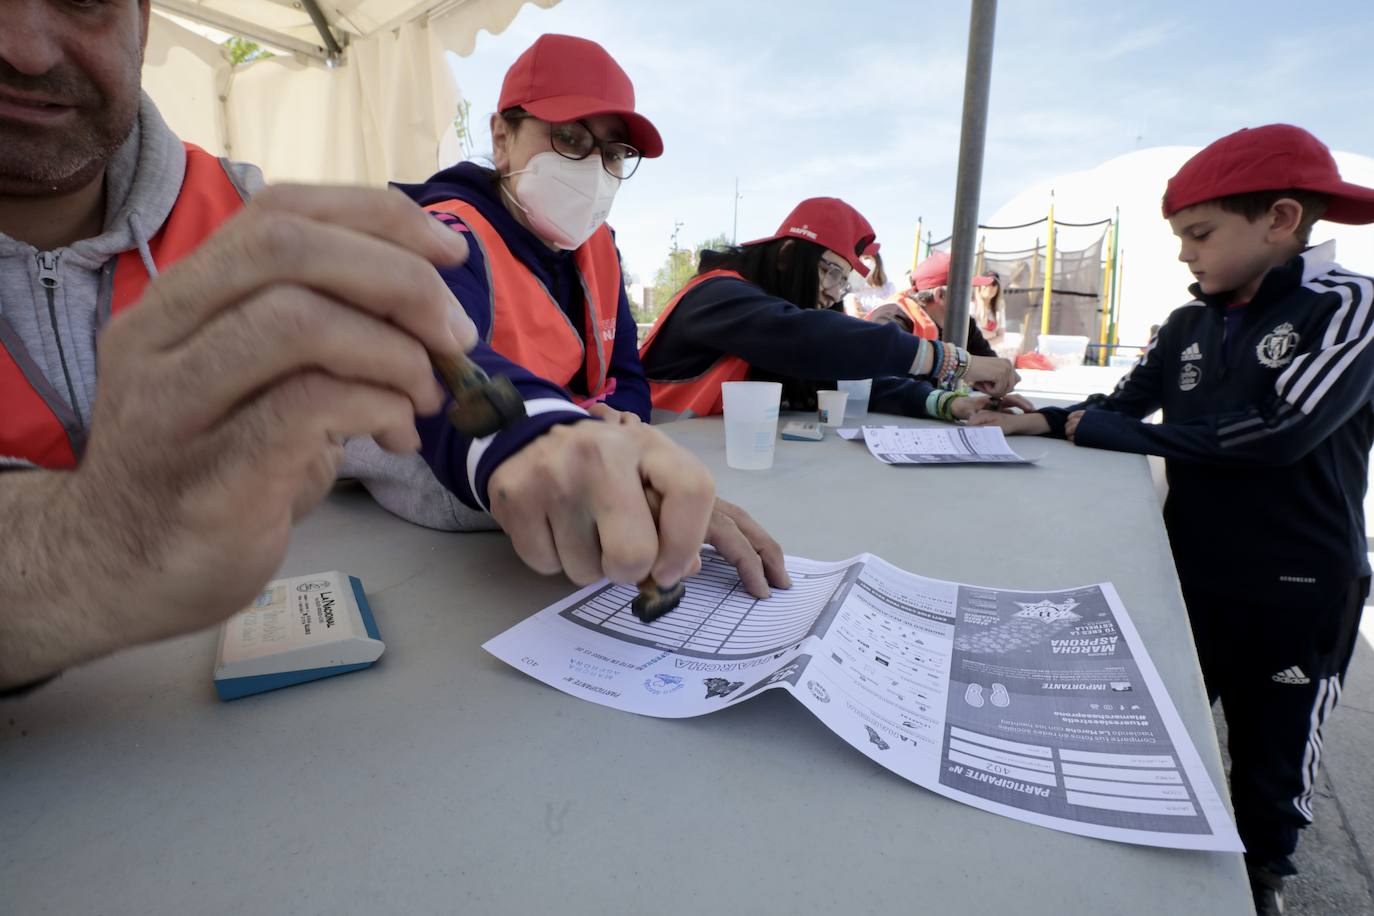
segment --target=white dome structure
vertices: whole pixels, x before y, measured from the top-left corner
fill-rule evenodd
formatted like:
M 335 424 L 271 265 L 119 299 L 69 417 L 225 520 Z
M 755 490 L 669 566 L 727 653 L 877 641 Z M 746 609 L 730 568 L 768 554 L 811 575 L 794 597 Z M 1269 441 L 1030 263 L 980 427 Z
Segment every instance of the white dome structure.
M 1091 170 L 1064 174 L 1028 187 L 982 221 L 989 226 L 1017 225 L 1046 217 L 1053 196 L 1056 221 L 1086 223 L 1111 218 L 1119 207 L 1122 268 L 1118 339 L 1123 346 L 1141 346 L 1147 341 L 1150 328 L 1187 300 L 1191 274 L 1177 259 L 1178 243 L 1159 211 L 1166 182 L 1199 147 L 1170 146 L 1146 149 L 1119 156 Z M 1374 275 L 1374 226 L 1349 226 L 1321 221 L 1313 228 L 1312 243 L 1337 240 L 1337 260 L 1347 268 Z M 987 233 L 987 248 L 1003 250 L 1027 249 L 1047 243 L 1045 223 L 1026 228 Z M 1333 150 L 1343 179 L 1374 188 L 1374 158 Z M 1091 229 L 1057 228 L 1056 250 L 1083 249 L 1102 234 L 1101 226 Z

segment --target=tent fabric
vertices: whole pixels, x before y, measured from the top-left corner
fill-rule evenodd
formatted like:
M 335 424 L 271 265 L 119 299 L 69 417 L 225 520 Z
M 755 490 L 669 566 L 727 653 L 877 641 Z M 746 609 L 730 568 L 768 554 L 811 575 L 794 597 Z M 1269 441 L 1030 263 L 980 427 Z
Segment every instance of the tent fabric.
M 475 0 L 417 3 L 412 0 L 335 0 L 329 4 L 332 31 L 345 47 L 337 67 L 305 54 L 285 54 L 232 67 L 220 45 L 162 15 L 153 15 L 144 67 L 144 87 L 178 135 L 215 153 L 259 165 L 269 180 L 372 184 L 425 179 L 439 167 L 439 142 L 451 126 L 462 97 L 444 53 L 471 54 L 479 30 L 503 31 L 526 2 L 548 9 L 559 0 Z M 199 4 L 171 3 L 179 16 L 190 6 L 205 7 L 210 23 L 218 12 L 261 26 L 262 31 L 316 44 L 321 40 L 305 11 L 266 0 L 203 0 Z

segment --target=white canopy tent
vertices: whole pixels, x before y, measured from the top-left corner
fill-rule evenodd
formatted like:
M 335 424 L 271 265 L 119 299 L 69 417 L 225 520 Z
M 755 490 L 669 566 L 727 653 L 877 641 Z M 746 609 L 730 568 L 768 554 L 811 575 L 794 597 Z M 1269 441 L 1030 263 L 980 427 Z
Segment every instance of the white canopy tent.
M 527 2 L 548 9 L 560 0 L 326 0 L 327 6 L 313 0 L 155 0 L 142 83 L 179 136 L 215 153 L 259 165 L 269 180 L 380 184 L 388 180 L 421 180 L 436 171 L 440 140 L 451 128 L 461 97 L 444 52 L 469 55 L 482 28 L 499 34 Z M 206 28 L 259 42 L 276 55 L 232 67 L 223 47 L 203 34 Z

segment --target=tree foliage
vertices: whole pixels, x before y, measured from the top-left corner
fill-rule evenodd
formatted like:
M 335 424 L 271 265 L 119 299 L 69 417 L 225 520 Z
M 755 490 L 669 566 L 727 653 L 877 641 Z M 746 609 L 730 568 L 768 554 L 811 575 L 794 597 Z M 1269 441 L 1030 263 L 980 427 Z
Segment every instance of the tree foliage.
M 636 310 L 636 320 L 645 323 L 654 321 L 671 297 L 696 274 L 700 253 L 707 249 L 721 249 L 730 245 L 727 234 L 721 233 L 698 244 L 692 249 L 673 249 L 655 273 L 648 309 Z
M 459 140 L 462 160 L 469 160 L 473 154 L 473 137 L 470 126 L 470 112 L 471 104 L 469 100 L 464 97 L 460 102 L 453 121 L 453 126 L 455 133 Z
M 224 43 L 231 65 L 235 66 L 256 60 L 269 58 L 274 56 L 272 52 L 263 48 L 255 42 L 238 36 L 230 36 Z

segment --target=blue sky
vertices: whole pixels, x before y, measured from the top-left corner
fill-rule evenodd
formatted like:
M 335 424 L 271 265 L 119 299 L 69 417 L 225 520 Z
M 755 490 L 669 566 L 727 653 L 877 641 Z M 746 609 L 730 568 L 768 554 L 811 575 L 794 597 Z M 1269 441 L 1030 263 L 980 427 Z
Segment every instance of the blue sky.
M 479 128 L 478 151 L 491 149 L 484 129 L 509 63 L 542 32 L 563 32 L 598 40 L 616 57 L 636 85 L 639 106 L 665 137 L 665 157 L 648 161 L 621 190 L 611 217 L 628 271 L 648 281 L 669 250 L 675 221 L 683 247 L 731 229 L 734 183 L 740 179 L 738 239 L 769 235 L 796 201 L 815 195 L 841 196 L 870 218 L 890 259 L 909 259 L 918 216 L 938 237 L 948 233 L 952 218 L 969 8 L 967 3 L 704 0 L 683 4 L 613 0 L 566 0 L 548 11 L 527 5 L 502 35 L 481 34 L 472 56 L 452 61 Z M 1082 170 L 1141 147 L 1204 143 L 1242 126 L 1286 120 L 1309 128 L 1332 147 L 1374 156 L 1374 3 L 1364 0 L 1304 3 L 1164 0 L 1111 4 L 1056 0 L 1002 0 L 999 11 L 981 213 L 990 214 L 1025 186 L 1065 172 Z

